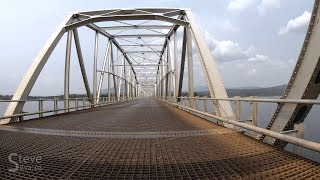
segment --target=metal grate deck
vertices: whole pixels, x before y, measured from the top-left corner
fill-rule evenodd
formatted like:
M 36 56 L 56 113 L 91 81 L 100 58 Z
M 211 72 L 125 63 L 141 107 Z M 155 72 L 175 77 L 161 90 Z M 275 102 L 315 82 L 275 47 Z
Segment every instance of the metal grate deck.
M 66 115 L 59 115 L 26 122 L 16 123 L 0 129 L 0 179 L 32 179 L 36 178 L 47 179 L 172 179 L 251 179 L 257 178 L 270 179 L 320 179 L 320 168 L 319 164 L 285 151 L 280 150 L 245 136 L 239 132 L 229 130 L 195 116 L 152 99 L 147 99 L 70 113 Z M 20 163 L 21 168 L 14 173 L 7 170 L 16 166 L 8 161 L 8 157 L 12 152 L 23 157 L 41 157 L 40 163 Z M 18 163 L 18 157 L 14 155 L 13 160 Z M 23 167 L 32 167 L 28 169 Z

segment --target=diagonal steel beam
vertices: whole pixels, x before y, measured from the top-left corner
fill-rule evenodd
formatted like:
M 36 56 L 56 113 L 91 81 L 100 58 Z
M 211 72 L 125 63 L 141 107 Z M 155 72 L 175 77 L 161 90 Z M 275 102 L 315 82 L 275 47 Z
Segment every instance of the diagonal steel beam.
M 78 59 L 83 80 L 87 95 L 87 96 L 89 99 L 90 103 L 92 103 L 91 95 L 90 90 L 89 84 L 87 76 L 83 59 L 79 37 L 78 30 L 76 29 L 73 30 L 75 45 L 78 57 Z
M 180 74 L 179 80 L 178 93 L 178 97 L 180 97 L 182 93 L 183 78 L 184 74 L 185 61 L 186 57 L 187 40 L 187 30 L 188 29 L 184 28 L 183 38 L 182 49 L 181 59 Z M 179 98 L 178 101 L 180 100 Z

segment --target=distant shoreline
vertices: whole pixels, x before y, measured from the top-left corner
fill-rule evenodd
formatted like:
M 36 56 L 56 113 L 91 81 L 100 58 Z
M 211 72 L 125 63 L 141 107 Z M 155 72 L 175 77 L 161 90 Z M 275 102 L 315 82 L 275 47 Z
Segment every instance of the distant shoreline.
M 251 96 L 281 96 L 286 88 L 288 86 L 286 85 L 280 85 L 282 86 L 278 86 L 263 88 L 227 88 L 226 90 L 229 97 L 238 96 L 246 97 Z M 62 95 L 59 95 L 55 96 L 29 96 L 28 99 L 37 99 L 41 98 L 46 99 L 52 99 L 56 97 L 57 98 L 62 99 L 65 97 Z M 209 96 L 209 92 L 207 91 L 196 90 L 195 95 L 196 96 Z M 3 100 L 11 100 L 12 96 L 13 95 L 0 95 L 0 99 Z M 87 97 L 87 95 L 83 94 L 70 94 L 69 96 L 70 98 L 81 97 Z M 181 94 L 183 95 L 181 96 L 185 96 L 188 94 L 185 92 Z M 101 96 L 105 97 L 108 95 L 104 94 Z

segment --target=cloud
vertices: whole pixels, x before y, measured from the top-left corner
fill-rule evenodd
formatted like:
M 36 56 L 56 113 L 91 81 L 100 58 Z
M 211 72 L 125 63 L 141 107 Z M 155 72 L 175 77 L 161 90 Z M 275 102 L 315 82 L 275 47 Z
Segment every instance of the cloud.
M 233 0 L 228 4 L 227 9 L 229 11 L 243 11 L 250 7 L 254 2 L 254 0 Z
M 218 41 L 215 48 L 212 52 L 217 59 L 221 61 L 232 61 L 236 60 L 247 59 L 248 57 L 245 52 L 239 45 L 239 44 L 229 40 L 225 40 L 227 41 Z
M 253 68 L 249 69 L 249 71 L 247 73 L 248 75 L 253 76 L 257 74 L 257 70 L 254 68 Z
M 257 82 L 264 81 L 267 83 L 266 86 L 271 86 L 275 84 L 285 84 L 290 76 L 293 68 L 294 68 L 294 60 L 292 59 L 283 60 L 268 56 L 264 53 L 260 53 L 254 46 L 245 47 L 241 46 L 241 44 L 231 40 L 218 40 L 213 37 L 208 31 L 204 31 L 204 36 L 208 46 L 217 64 L 218 69 L 225 81 L 227 86 L 243 86 L 243 84 L 250 85 L 258 85 Z M 203 74 L 202 68 L 200 66 L 194 69 L 194 74 L 199 74 L 197 78 L 195 82 L 196 86 L 206 84 L 203 80 L 204 75 L 200 76 L 200 74 Z M 241 83 L 239 83 L 238 79 L 242 79 Z M 195 54 L 194 58 L 197 59 Z M 195 60 L 196 63 L 199 60 Z M 233 72 L 237 72 L 236 74 Z
M 305 32 L 307 28 L 311 17 L 311 13 L 307 11 L 305 11 L 302 15 L 294 19 L 289 20 L 289 21 L 286 26 L 281 27 L 278 33 L 279 35 L 283 35 L 293 33 L 303 33 Z
M 262 0 L 258 6 L 257 7 L 259 15 L 260 15 L 262 16 L 266 14 L 269 9 L 278 8 L 280 7 L 280 0 Z
M 259 54 L 256 54 L 255 56 L 248 59 L 248 62 L 266 62 L 270 60 L 268 56 L 263 55 Z
M 257 54 L 255 48 L 252 46 L 245 48 L 241 47 L 238 43 L 230 40 L 224 40 L 220 41 L 212 37 L 210 33 L 207 32 L 209 31 L 205 31 L 205 38 L 210 50 L 212 53 L 216 61 L 222 63 L 234 61 L 243 60 L 250 62 L 266 62 L 270 60 L 271 59 L 267 56 L 261 54 Z
M 223 22 L 222 27 L 223 30 L 228 31 L 235 32 L 240 30 L 240 28 L 235 26 L 228 20 L 227 20 Z

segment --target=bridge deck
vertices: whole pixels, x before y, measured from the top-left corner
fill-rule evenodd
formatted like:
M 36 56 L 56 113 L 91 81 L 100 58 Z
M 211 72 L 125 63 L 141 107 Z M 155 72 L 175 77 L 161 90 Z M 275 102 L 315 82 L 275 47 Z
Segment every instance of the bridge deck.
M 281 178 L 304 179 L 309 178 L 320 179 L 320 168 L 319 164 L 287 152 L 275 148 L 245 136 L 240 133 L 224 128 L 183 111 L 152 99 L 144 99 L 121 104 L 102 107 L 34 120 L 17 123 L 2 127 L 0 131 L 0 179 L 32 179 L 36 177 L 51 179 L 56 178 L 71 179 L 94 178 L 100 179 L 113 178 L 146 178 L 150 179 L 193 178 L 241 179 L 264 178 L 277 179 Z M 41 161 L 31 163 L 19 160 L 17 156 L 12 156 L 14 161 L 18 162 L 20 166 L 17 172 L 11 172 L 7 169 L 16 167 L 13 163 L 9 163 L 8 156 L 12 153 L 16 153 L 22 157 L 42 157 Z

